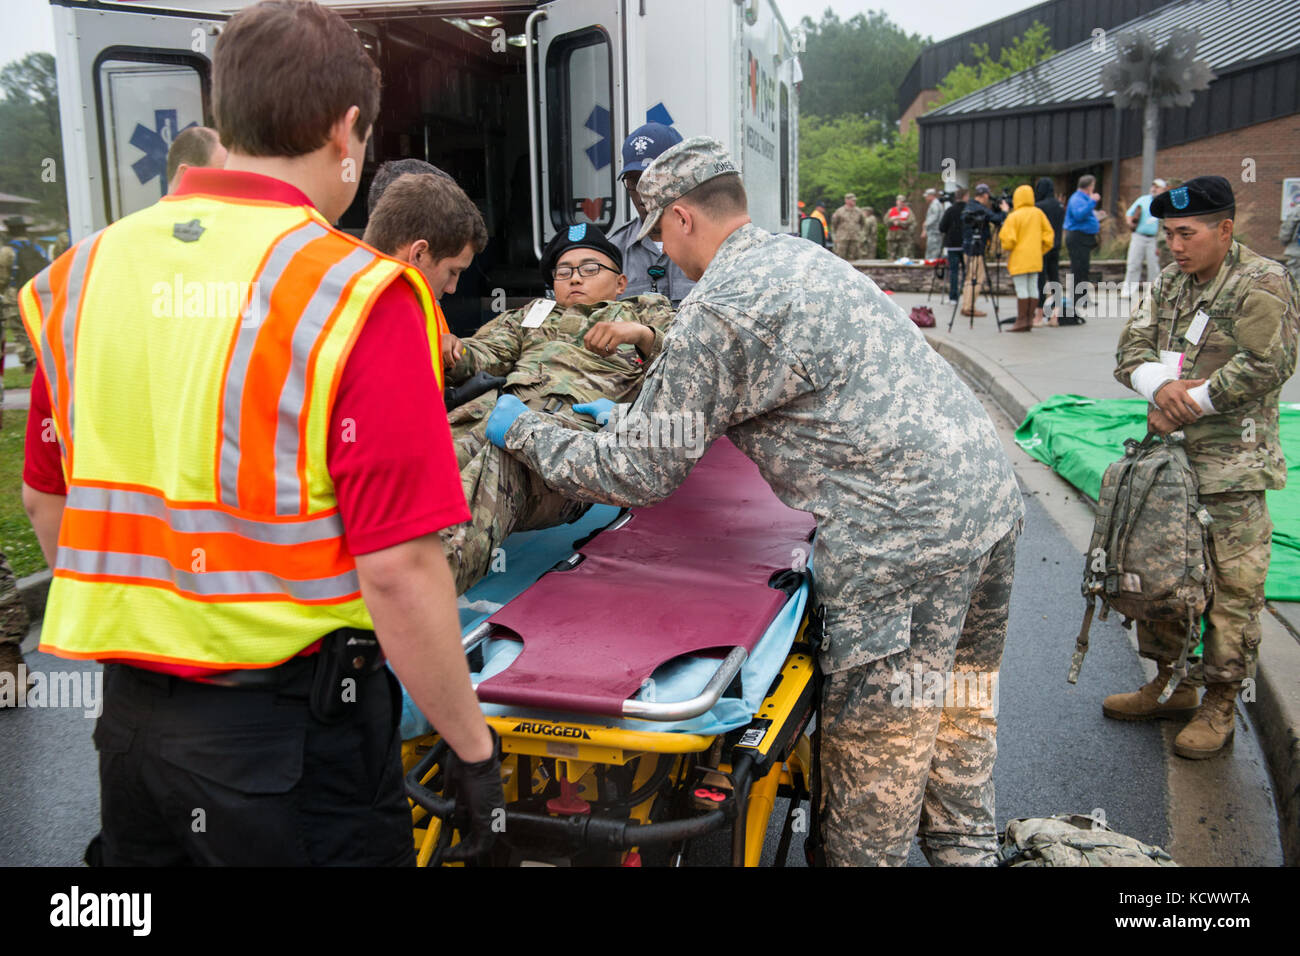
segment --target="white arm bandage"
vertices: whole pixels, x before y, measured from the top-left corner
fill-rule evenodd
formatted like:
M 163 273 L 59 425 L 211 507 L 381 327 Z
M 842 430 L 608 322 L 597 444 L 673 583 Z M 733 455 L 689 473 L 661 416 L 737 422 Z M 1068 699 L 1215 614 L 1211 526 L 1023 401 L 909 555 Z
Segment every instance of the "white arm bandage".
M 1176 378 L 1167 366 L 1159 362 L 1148 362 L 1141 365 L 1132 372 L 1130 379 L 1132 388 L 1149 402 L 1154 403 L 1155 392 L 1164 384 Z
M 1203 413 L 1210 414 L 1215 414 L 1217 411 L 1210 400 L 1208 390 L 1208 380 L 1207 382 L 1188 390 L 1188 395 L 1197 402 Z

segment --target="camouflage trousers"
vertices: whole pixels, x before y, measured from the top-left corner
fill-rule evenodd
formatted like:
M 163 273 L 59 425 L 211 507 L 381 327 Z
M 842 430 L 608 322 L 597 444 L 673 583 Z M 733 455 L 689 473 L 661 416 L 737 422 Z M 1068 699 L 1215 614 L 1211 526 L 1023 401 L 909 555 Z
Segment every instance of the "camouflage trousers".
M 493 570 L 506 570 L 503 566 L 494 566 L 495 553 L 511 533 L 552 527 L 577 520 L 590 505 L 565 498 L 547 486 L 542 478 L 509 453 L 491 444 L 486 437 L 486 411 L 489 415 L 499 393 L 494 390 L 449 414 L 463 490 L 471 515 L 470 522 L 444 529 L 439 535 L 460 595 Z M 574 422 L 556 417 L 567 427 L 579 427 Z
M 865 258 L 865 246 L 863 240 L 856 239 L 836 239 L 834 243 L 834 253 L 840 258 L 851 262 Z
M 887 235 L 887 256 L 892 261 L 910 254 L 911 234 L 908 230 L 890 230 Z
M 11 644 L 17 646 L 26 636 L 30 623 L 28 614 L 19 592 L 15 576 L 4 554 L 0 551 L 0 644 Z
M 992 772 L 996 755 L 997 678 L 1005 642 L 1019 524 L 987 552 L 964 569 L 925 580 L 907 594 L 909 607 L 901 614 L 889 613 L 882 626 L 898 628 L 899 653 L 829 675 L 824 684 L 821 713 L 823 810 L 822 833 L 828 864 L 836 866 L 904 866 L 915 834 L 930 864 L 994 866 L 997 843 Z
M 0 313 L 3 325 L 3 338 L 6 343 L 12 342 L 16 344 L 18 361 L 25 366 L 33 365 L 36 360 L 36 355 L 21 319 L 16 303 L 5 302 L 0 307 Z
M 1211 515 L 1211 553 L 1213 564 L 1214 595 L 1205 614 L 1204 650 L 1200 668 L 1192 667 L 1188 684 L 1237 682 L 1255 675 L 1261 632 L 1260 615 L 1264 608 L 1264 586 L 1270 560 L 1272 526 L 1263 490 L 1199 495 L 1200 501 Z M 1175 662 L 1180 656 L 1187 629 L 1172 622 L 1138 622 L 1137 635 L 1140 655 L 1161 662 Z

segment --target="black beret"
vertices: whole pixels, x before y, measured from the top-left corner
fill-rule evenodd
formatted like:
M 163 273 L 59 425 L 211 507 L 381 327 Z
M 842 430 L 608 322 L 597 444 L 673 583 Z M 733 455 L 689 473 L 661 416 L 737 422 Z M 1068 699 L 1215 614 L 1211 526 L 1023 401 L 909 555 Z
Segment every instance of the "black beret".
M 1232 209 L 1236 204 L 1230 183 L 1223 176 L 1198 176 L 1185 182 L 1182 186 L 1166 191 L 1153 199 L 1148 212 L 1153 218 L 1164 219 L 1200 216 Z
M 621 250 L 607 239 L 605 235 L 596 227 L 586 224 L 579 224 L 559 230 L 543 251 L 541 262 L 541 269 L 544 281 L 548 284 L 552 282 L 552 275 L 558 261 L 569 249 L 584 248 L 593 250 L 608 256 L 620 272 L 623 267 L 623 255 Z

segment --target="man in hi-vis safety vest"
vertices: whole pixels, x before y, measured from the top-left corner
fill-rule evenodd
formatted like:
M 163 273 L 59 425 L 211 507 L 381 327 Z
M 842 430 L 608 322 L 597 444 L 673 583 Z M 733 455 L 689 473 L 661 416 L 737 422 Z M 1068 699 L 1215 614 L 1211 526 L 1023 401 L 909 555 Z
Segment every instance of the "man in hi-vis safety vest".
M 77 243 L 21 291 L 20 310 L 40 357 L 28 428 L 23 498 L 53 573 L 40 650 L 105 663 L 104 708 L 94 735 L 100 761 L 102 829 L 87 851 L 87 862 L 111 865 L 252 864 L 412 864 L 413 842 L 400 762 L 398 685 L 384 657 L 457 756 L 448 770 L 471 824 L 451 859 L 476 855 L 490 843 L 493 811 L 503 806 L 498 749 L 474 696 L 461 646 L 453 587 L 437 532 L 468 518 L 441 396 L 437 308 L 421 275 L 332 227 L 352 200 L 379 100 L 379 75 L 352 29 L 337 15 L 311 3 L 265 2 L 236 14 L 215 46 L 213 74 L 214 123 L 230 153 L 225 170 L 190 169 L 173 195 Z

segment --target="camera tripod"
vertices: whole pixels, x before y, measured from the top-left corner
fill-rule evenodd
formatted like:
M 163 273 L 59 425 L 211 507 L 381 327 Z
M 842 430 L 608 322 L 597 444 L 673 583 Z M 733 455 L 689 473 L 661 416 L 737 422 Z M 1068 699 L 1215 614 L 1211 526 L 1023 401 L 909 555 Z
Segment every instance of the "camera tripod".
M 982 244 L 977 258 L 974 254 L 964 255 L 966 266 L 966 280 L 969 284 L 971 293 L 971 311 L 975 312 L 979 297 L 978 282 L 975 271 L 970 265 L 976 258 L 981 262 L 984 280 L 989 290 L 986 294 L 991 303 L 997 331 L 1002 332 L 1001 325 L 1014 320 L 1000 320 L 998 309 L 998 300 L 999 292 L 997 281 L 1001 258 L 1001 248 L 999 244 L 995 256 L 995 270 L 990 280 L 987 265 L 987 244 Z M 959 297 L 958 301 L 954 303 L 947 331 L 952 331 L 957 313 L 963 297 Z M 975 315 L 970 317 L 970 328 L 973 328 Z

